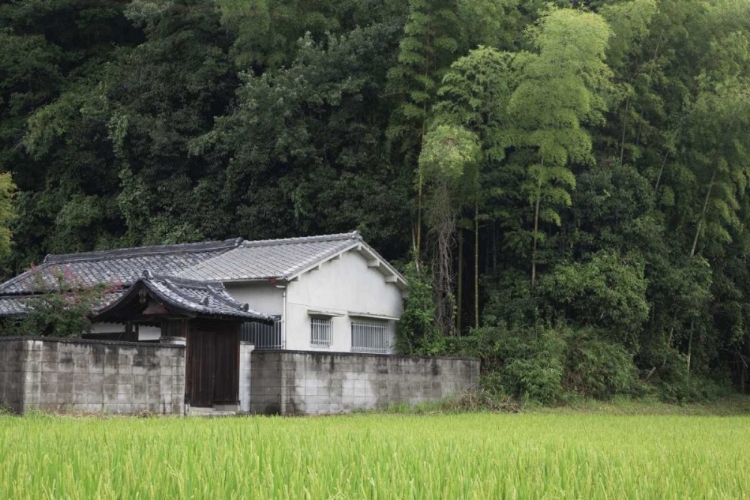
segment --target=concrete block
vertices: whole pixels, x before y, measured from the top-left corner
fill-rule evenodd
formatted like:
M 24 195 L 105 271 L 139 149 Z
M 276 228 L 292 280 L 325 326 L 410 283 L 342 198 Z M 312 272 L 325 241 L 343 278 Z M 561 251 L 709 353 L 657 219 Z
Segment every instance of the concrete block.
M 63 362 L 62 359 L 58 362 L 56 369 L 57 373 L 73 373 L 74 371 L 74 365 L 72 361 L 68 363 L 69 362 Z
M 131 384 L 125 384 L 121 383 L 116 386 L 117 388 L 117 393 L 120 394 L 132 395 L 133 391 L 133 385 Z
M 116 385 L 105 384 L 103 390 L 102 396 L 104 404 L 113 404 L 118 402 L 118 393 Z
M 40 402 L 49 403 L 56 403 L 60 399 L 54 387 L 50 389 L 49 387 L 43 387 L 39 398 Z
M 121 404 L 117 404 L 117 413 L 120 414 L 132 414 L 133 412 L 133 405 L 130 403 L 119 403 Z
M 58 380 L 57 389 L 57 393 L 60 397 L 60 401 L 64 401 L 68 397 L 73 394 L 73 387 L 74 387 L 72 383 L 63 383 Z
M 26 356 L 27 363 L 28 362 L 32 362 L 41 363 L 43 358 L 43 357 L 41 349 L 36 349 L 38 350 L 31 350 L 27 351 Z

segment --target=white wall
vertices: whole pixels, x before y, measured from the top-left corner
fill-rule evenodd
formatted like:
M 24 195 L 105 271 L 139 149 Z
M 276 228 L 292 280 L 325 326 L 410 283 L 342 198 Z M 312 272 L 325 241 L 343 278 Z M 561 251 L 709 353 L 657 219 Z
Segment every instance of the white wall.
M 288 284 L 287 292 L 286 331 L 286 348 L 293 350 L 318 350 L 322 348 L 310 346 L 310 319 L 309 310 L 314 310 L 339 313 L 344 316 L 332 317 L 332 344 L 328 351 L 351 352 L 351 331 L 349 311 L 394 317 L 400 317 L 402 310 L 402 292 L 394 283 L 386 283 L 385 278 L 381 272 L 374 268 L 368 268 L 366 259 L 356 251 L 345 252 L 340 258 L 325 262 L 319 270 L 309 272 L 302 275 L 296 280 Z
M 269 282 L 248 282 L 244 283 L 225 283 L 225 286 L 230 295 L 236 300 L 242 303 L 248 303 L 251 309 L 260 312 L 272 315 L 283 315 L 283 289 L 277 288 Z
M 91 333 L 95 334 L 108 333 L 120 333 L 125 331 L 125 325 L 117 323 L 93 323 L 91 329 Z M 150 341 L 159 340 L 161 336 L 161 330 L 159 327 L 155 327 L 140 325 L 139 330 L 139 341 Z
M 254 349 L 253 344 L 248 342 L 241 342 L 240 349 L 240 371 L 239 390 L 240 410 L 244 412 L 250 412 L 251 382 L 251 354 Z

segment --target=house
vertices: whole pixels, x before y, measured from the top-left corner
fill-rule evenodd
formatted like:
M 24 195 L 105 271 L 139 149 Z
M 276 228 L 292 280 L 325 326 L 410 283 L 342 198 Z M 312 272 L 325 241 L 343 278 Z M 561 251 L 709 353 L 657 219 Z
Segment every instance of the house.
M 94 317 L 93 329 L 80 340 L 43 337 L 0 337 L 0 403 L 19 413 L 34 410 L 102 412 L 128 414 L 144 411 L 172 415 L 246 412 L 277 414 L 323 414 L 419 403 L 443 398 L 477 386 L 480 365 L 478 359 L 394 356 L 395 326 L 401 314 L 406 284 L 403 276 L 355 233 L 261 241 L 230 240 L 47 256 L 42 264 L 0 285 L 0 317 L 21 317 L 35 304 L 33 299 L 64 275 L 71 287 L 111 283 Z
M 316 350 L 339 352 L 394 353 L 395 325 L 402 311 L 402 298 L 407 286 L 404 277 L 363 240 L 357 232 L 341 234 L 272 240 L 246 241 L 239 238 L 222 241 L 143 247 L 60 255 L 48 255 L 41 265 L 0 285 L 0 316 L 20 316 L 25 312 L 29 299 L 39 292 L 35 272 L 48 282 L 54 281 L 56 273 L 66 273 L 85 286 L 105 282 L 119 285 L 119 289 L 109 294 L 103 311 L 126 295 L 133 286 L 158 277 L 165 290 L 171 290 L 176 300 L 187 293 L 186 283 L 206 284 L 217 293 L 247 307 L 255 316 L 245 318 L 240 324 L 240 337 L 253 343 L 257 349 Z M 158 341 L 168 327 L 156 322 L 102 313 L 96 319 L 90 338 L 142 341 Z M 216 299 L 206 295 L 209 304 L 216 304 Z M 154 300 L 167 300 L 156 293 Z M 156 285 L 147 287 L 153 294 Z

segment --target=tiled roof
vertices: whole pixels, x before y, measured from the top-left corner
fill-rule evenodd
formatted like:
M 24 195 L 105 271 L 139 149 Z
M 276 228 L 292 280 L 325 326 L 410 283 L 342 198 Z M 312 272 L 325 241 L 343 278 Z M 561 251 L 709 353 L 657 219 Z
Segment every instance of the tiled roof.
M 239 303 L 227 293 L 223 284 L 219 282 L 201 282 L 171 277 L 155 276 L 148 271 L 144 271 L 143 276 L 120 298 L 98 312 L 105 315 L 108 311 L 116 310 L 120 304 L 133 300 L 133 294 L 137 294 L 141 286 L 149 290 L 154 297 L 168 307 L 205 316 L 217 316 L 266 321 L 273 321 L 272 316 L 250 309 L 248 304 Z
M 182 271 L 178 276 L 195 280 L 230 281 L 267 279 L 271 278 L 288 279 L 318 263 L 362 242 L 362 237 L 357 232 L 331 235 L 273 240 L 246 241 L 237 247 Z
M 10 297 L 0 297 L 0 317 L 21 316 L 26 313 L 27 302 L 31 299 L 28 297 L 22 297 L 12 296 Z
M 47 285 L 54 285 L 58 275 L 64 274 L 75 284 L 91 286 L 101 283 L 110 283 L 120 289 L 126 289 L 140 279 L 145 269 L 157 276 L 167 277 L 175 283 L 190 280 L 210 283 L 229 281 L 276 279 L 289 279 L 342 252 L 360 245 L 371 257 L 382 262 L 381 271 L 395 279 L 399 287 L 406 285 L 404 278 L 373 250 L 364 243 L 358 232 L 340 234 L 272 240 L 244 241 L 240 238 L 222 241 L 130 248 L 85 253 L 47 256 L 42 264 L 0 285 L 0 316 L 24 315 L 24 295 L 39 293 L 36 273 L 40 274 Z M 183 287 L 178 295 L 189 302 L 197 289 Z M 155 290 L 161 286 L 158 281 L 152 284 Z M 107 296 L 114 300 L 122 294 Z M 165 297 L 178 298 L 165 292 Z
M 39 299 L 36 297 L 25 295 L 16 295 L 14 296 L 4 296 L 0 297 L 0 317 L 7 317 L 22 316 L 27 313 L 29 305 L 33 305 L 34 301 Z M 123 290 L 119 290 L 105 294 L 102 298 L 103 302 L 100 307 L 105 307 L 116 300 L 123 295 Z
M 61 255 L 48 255 L 42 264 L 37 267 L 35 271 L 28 271 L 0 285 L 0 295 L 28 294 L 38 292 L 34 272 L 40 273 L 47 284 L 54 284 L 57 274 L 67 274 L 74 282 L 89 286 L 104 282 L 125 286 L 129 286 L 140 277 L 145 268 L 159 275 L 175 274 L 236 247 L 242 242 L 241 238 L 223 241 L 119 249 L 114 250 Z

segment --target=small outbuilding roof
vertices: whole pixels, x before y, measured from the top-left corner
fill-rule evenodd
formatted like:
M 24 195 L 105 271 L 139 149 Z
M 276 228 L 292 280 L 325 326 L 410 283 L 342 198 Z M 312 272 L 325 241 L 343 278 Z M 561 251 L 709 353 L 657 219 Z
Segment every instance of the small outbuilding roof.
M 139 314 L 148 314 L 149 298 L 163 309 L 163 313 L 224 319 L 250 320 L 270 322 L 274 320 L 272 316 L 250 309 L 248 304 L 241 303 L 233 299 L 226 291 L 223 284 L 219 282 L 201 282 L 171 277 L 156 276 L 148 271 L 144 271 L 141 278 L 132 285 L 121 297 L 99 310 L 93 321 L 109 321 L 132 317 L 136 309 Z

